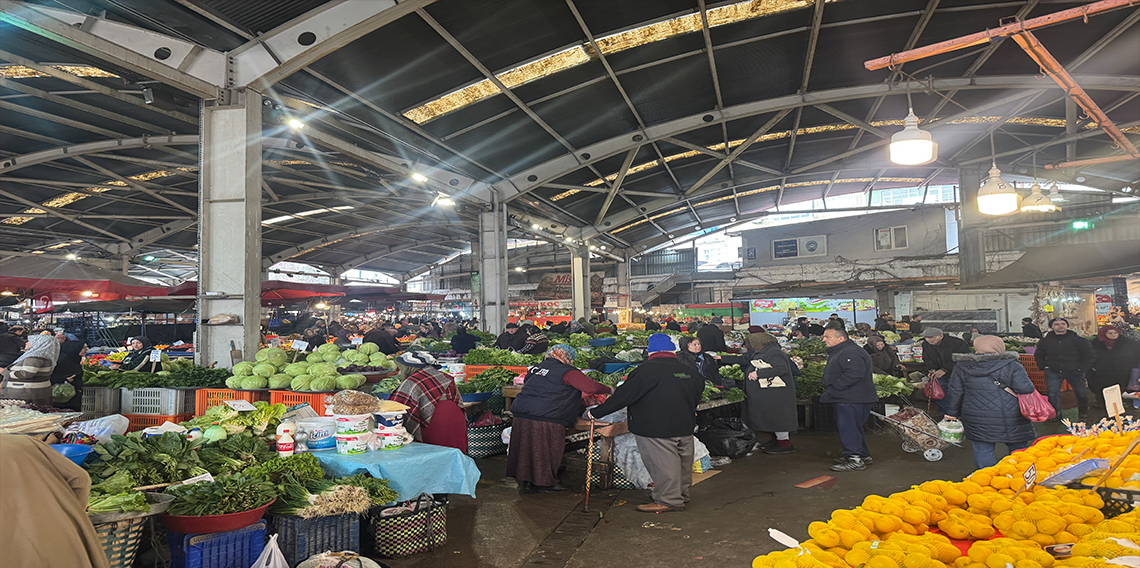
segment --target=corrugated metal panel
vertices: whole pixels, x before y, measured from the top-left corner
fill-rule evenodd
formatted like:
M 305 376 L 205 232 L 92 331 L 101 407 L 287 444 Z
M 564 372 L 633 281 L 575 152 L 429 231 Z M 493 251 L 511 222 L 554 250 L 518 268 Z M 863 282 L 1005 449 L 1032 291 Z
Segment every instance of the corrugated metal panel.
M 327 0 L 197 0 L 198 4 L 226 17 L 232 22 L 253 32 L 268 32 L 276 27 L 325 4 Z

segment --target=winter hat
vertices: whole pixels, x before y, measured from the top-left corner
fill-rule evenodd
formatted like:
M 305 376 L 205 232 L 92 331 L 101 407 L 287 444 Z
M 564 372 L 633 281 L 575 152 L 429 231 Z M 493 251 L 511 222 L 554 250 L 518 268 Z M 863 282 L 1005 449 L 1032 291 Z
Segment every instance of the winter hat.
M 937 337 L 938 336 L 943 335 L 943 331 L 941 329 L 934 327 L 928 327 L 923 330 L 922 335 L 925 338 Z
M 675 346 L 672 340 L 667 334 L 657 333 L 650 336 L 648 342 L 648 352 L 650 353 L 666 351 L 671 352 L 675 350 Z
M 407 352 L 397 358 L 398 362 L 408 367 L 416 368 L 420 368 L 436 364 L 435 358 L 427 352 L 423 351 L 416 351 L 414 352 Z

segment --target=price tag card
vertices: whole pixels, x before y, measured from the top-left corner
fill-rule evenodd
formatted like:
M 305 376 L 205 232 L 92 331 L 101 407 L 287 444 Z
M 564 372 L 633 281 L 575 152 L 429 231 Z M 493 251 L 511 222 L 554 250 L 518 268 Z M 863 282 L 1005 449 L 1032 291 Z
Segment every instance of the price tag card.
M 233 409 L 239 411 L 253 411 L 258 409 L 248 401 L 242 400 L 228 400 L 223 402 L 229 406 Z
M 1119 383 L 1106 388 L 1102 391 L 1104 398 L 1107 416 L 1111 418 L 1124 413 L 1124 406 L 1122 400 L 1122 395 Z
M 352 337 L 350 342 L 354 345 L 361 345 L 363 342 L 363 337 Z
M 281 342 L 280 338 L 272 338 L 268 340 L 270 347 L 280 347 L 281 343 Z
M 1025 484 L 1023 491 L 1031 490 L 1033 486 L 1036 482 L 1037 476 L 1037 472 L 1035 464 L 1031 464 L 1027 470 L 1023 473 L 1023 477 Z
M 204 473 L 204 474 L 197 476 L 191 478 L 183 481 L 182 484 L 186 485 L 195 483 L 203 481 L 211 482 L 215 481 L 213 477 L 210 473 Z
M 161 362 L 161 352 L 157 350 L 151 350 L 149 356 L 149 362 Z
M 309 347 L 309 343 L 301 340 L 292 340 L 292 349 L 299 351 L 304 351 Z

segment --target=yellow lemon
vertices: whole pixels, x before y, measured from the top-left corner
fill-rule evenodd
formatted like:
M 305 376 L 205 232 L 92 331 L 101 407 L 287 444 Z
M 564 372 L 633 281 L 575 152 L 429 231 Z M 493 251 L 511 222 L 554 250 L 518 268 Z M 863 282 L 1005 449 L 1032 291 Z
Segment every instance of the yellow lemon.
M 996 553 L 989 556 L 985 561 L 985 565 L 990 568 L 1006 568 L 1006 564 L 1012 564 L 1016 561 L 1010 555 L 1002 553 Z

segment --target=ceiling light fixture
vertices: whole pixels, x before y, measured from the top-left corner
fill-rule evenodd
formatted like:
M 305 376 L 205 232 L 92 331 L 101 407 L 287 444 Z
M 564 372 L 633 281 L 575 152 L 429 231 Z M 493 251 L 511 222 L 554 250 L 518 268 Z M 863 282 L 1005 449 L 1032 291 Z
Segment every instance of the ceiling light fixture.
M 323 310 L 327 308 L 327 305 L 324 303 L 319 303 L 315 305 L 315 308 L 319 310 Z
M 993 133 L 991 130 L 990 134 L 991 144 L 991 155 L 994 156 L 988 178 L 978 191 L 976 200 L 978 209 L 981 214 L 994 216 L 1012 213 L 1018 210 L 1019 196 L 1010 184 L 1001 179 L 1001 172 L 996 165 L 996 153 L 993 142 Z
M 524 270 L 524 268 L 522 267 L 516 267 L 515 270 L 517 272 L 523 272 Z
M 417 172 L 412 172 L 411 178 L 416 181 L 422 183 L 429 181 L 428 177 L 422 174 Z
M 1032 186 L 1030 195 L 1024 199 L 1020 208 L 1022 212 L 1055 212 L 1058 208 L 1051 200 L 1042 193 L 1041 188 L 1036 177 L 1036 152 L 1033 152 L 1033 159 L 1034 182 Z
M 14 293 L 8 290 L 3 290 L 5 291 L 0 292 L 0 295 L 6 296 L 10 296 L 14 295 Z
M 73 253 L 70 253 L 65 257 L 69 260 L 77 260 L 77 255 Z
M 438 193 L 434 200 L 432 202 L 432 206 L 450 207 L 455 205 L 455 200 L 443 193 Z
M 918 128 L 918 118 L 910 107 L 910 95 L 908 91 L 908 114 L 904 121 L 904 129 L 892 135 L 889 147 L 889 158 L 892 163 L 909 166 L 923 165 L 932 162 L 937 159 L 937 145 L 932 139 L 932 135 L 928 132 Z
M 288 120 L 288 126 L 293 129 L 300 130 L 304 128 L 305 124 L 301 120 L 294 118 Z
M 536 230 L 540 230 L 542 228 L 540 225 L 536 224 L 532 224 L 532 229 Z
M 89 291 L 86 291 L 82 292 L 82 294 L 83 296 L 88 297 L 92 296 L 93 292 Z
M 1056 203 L 1063 202 L 1067 200 L 1061 195 L 1057 182 L 1053 182 L 1053 184 L 1051 188 L 1048 196 L 1051 202 Z

